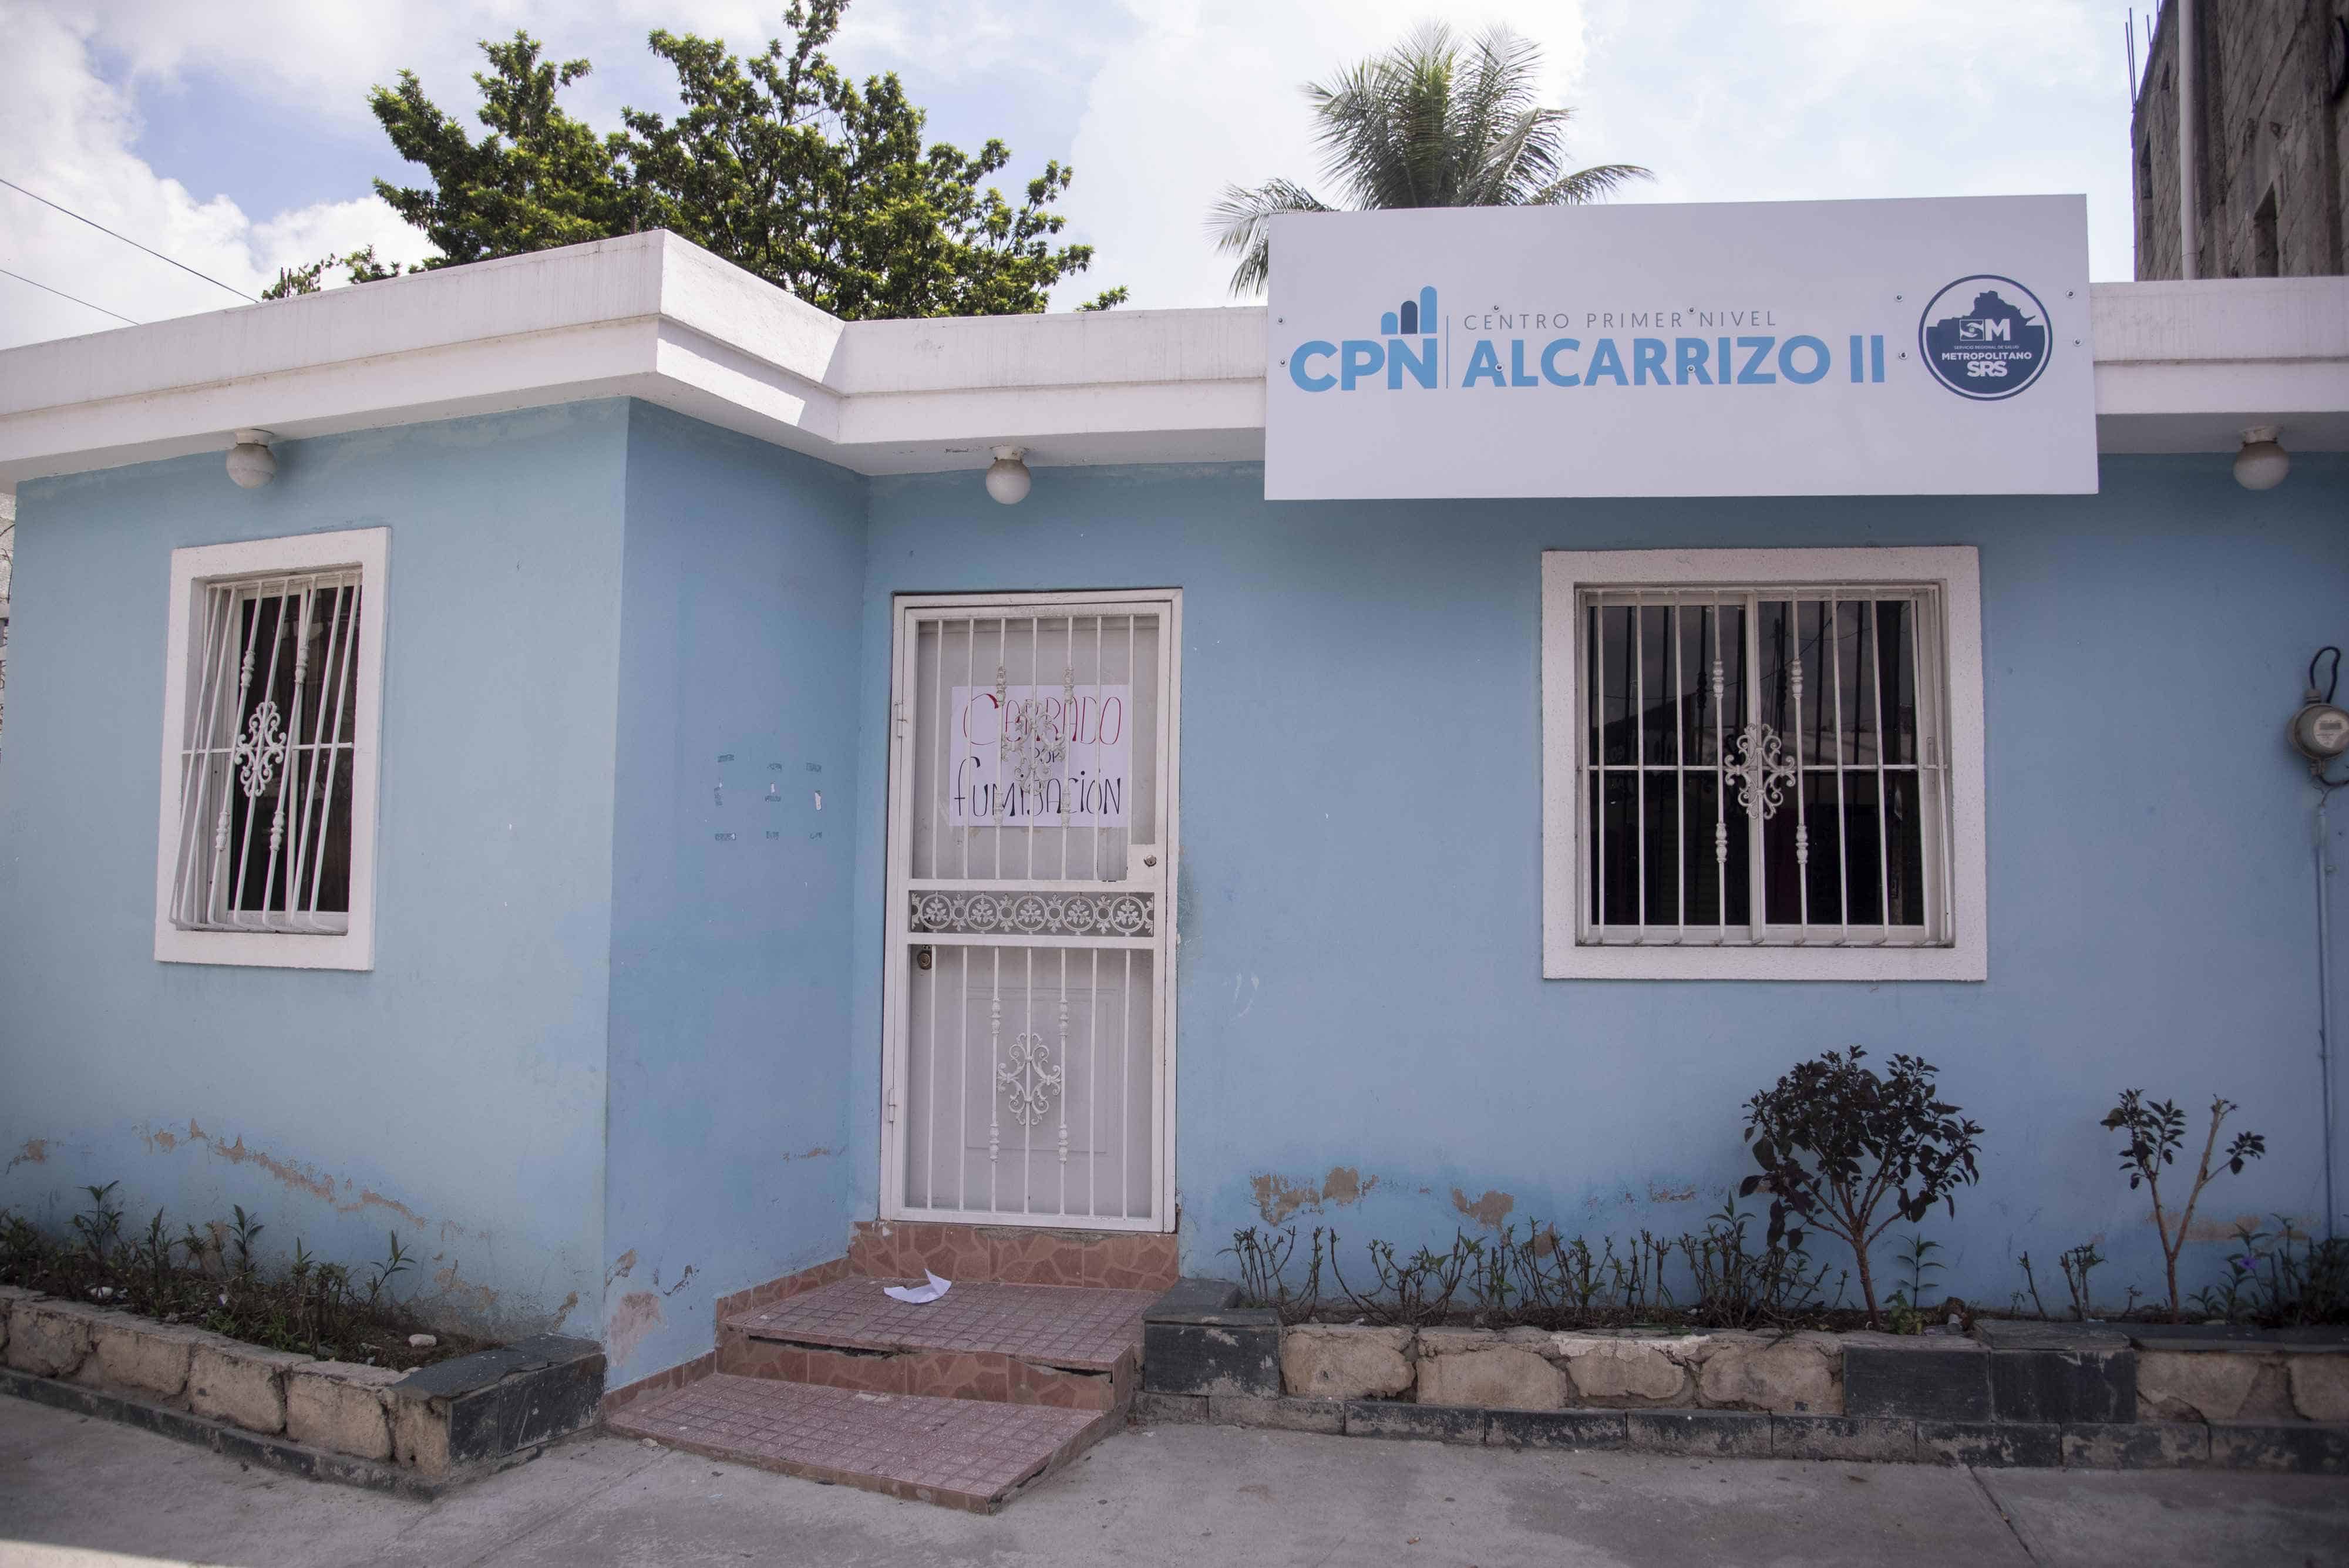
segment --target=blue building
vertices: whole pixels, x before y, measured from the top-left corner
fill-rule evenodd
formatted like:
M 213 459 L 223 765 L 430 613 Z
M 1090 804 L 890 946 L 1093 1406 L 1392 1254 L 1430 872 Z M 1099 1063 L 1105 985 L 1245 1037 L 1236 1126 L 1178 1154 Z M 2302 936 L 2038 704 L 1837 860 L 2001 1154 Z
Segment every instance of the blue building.
M 2316 650 L 2349 636 L 2349 281 L 2099 285 L 2095 291 L 2093 493 L 1745 495 L 1267 501 L 1265 309 L 843 324 L 658 233 L 0 353 L 0 466 L 19 516 L 0 821 L 0 1206 L 58 1225 L 89 1182 L 180 1220 L 254 1210 L 275 1241 L 362 1259 L 393 1231 L 429 1261 L 420 1304 L 451 1324 L 600 1337 L 624 1385 L 708 1353 L 717 1303 L 892 1237 L 1102 1283 L 1228 1272 L 1232 1231 L 1291 1223 L 1409 1244 L 1534 1220 L 1593 1237 L 1694 1229 L 1745 1172 L 1743 1102 L 1823 1048 L 1919 1053 L 1984 1131 L 1982 1182 L 1929 1221 L 1957 1293 L 2002 1305 L 2022 1282 L 2013 1259 L 2096 1240 L 2116 1276 L 2152 1287 L 2160 1260 L 2099 1120 L 2121 1089 L 2237 1102 L 2269 1158 L 2213 1190 L 2186 1269 L 2207 1282 L 2237 1215 L 2326 1224 L 2333 1127 L 2320 1047 L 2327 975 L 2345 956 L 2318 865 L 2340 837 L 2287 734 Z M 2290 477 L 2250 490 L 2233 461 L 2251 428 L 2279 428 Z

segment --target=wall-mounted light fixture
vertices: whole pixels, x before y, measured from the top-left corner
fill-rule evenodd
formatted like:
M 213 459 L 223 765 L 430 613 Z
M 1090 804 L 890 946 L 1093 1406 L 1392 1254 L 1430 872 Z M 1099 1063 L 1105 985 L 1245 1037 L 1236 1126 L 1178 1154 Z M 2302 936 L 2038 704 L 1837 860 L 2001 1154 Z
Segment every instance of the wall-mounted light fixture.
M 250 489 L 265 484 L 275 475 L 277 464 L 268 444 L 274 438 L 272 432 L 262 429 L 240 428 L 234 433 L 234 444 L 226 455 L 226 471 L 238 486 Z
M 2282 483 L 2290 472 L 2290 454 L 2278 443 L 2278 428 L 2264 426 L 2243 430 L 2240 448 L 2233 462 L 2233 475 L 2239 484 L 2251 491 L 2270 490 Z
M 986 472 L 985 483 L 988 494 L 999 503 L 1008 505 L 1017 504 L 1028 495 L 1031 487 L 1031 475 L 1024 461 L 1025 448 L 1007 445 L 994 447 L 994 461 Z

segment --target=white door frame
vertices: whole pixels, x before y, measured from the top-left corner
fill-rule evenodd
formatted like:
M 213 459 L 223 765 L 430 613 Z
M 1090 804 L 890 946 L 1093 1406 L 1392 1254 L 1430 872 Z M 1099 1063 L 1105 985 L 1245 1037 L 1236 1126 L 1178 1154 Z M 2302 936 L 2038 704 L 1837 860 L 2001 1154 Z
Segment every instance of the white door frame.
M 885 1219 L 959 1223 L 1033 1224 L 1040 1228 L 1169 1232 L 1175 1230 L 1176 973 L 1180 942 L 1175 896 L 1179 851 L 1182 590 L 1178 588 L 1077 591 L 896 595 L 893 598 L 885 923 L 880 1211 Z M 1164 616 L 1161 655 L 1166 688 L 1158 736 L 1166 794 L 1157 868 L 1127 866 L 1128 881 L 1109 886 L 1154 892 L 1164 940 L 1155 975 L 1154 1072 L 1154 1147 L 1152 1152 L 1152 1215 L 1139 1218 L 1045 1215 L 1014 1216 L 910 1208 L 905 1200 L 905 1093 L 911 942 L 901 939 L 911 872 L 913 765 L 910 741 L 917 637 L 911 635 L 918 612 L 946 610 L 984 618 L 992 609 L 1031 615 L 1042 608 L 1066 612 L 1145 605 L 1158 608 Z

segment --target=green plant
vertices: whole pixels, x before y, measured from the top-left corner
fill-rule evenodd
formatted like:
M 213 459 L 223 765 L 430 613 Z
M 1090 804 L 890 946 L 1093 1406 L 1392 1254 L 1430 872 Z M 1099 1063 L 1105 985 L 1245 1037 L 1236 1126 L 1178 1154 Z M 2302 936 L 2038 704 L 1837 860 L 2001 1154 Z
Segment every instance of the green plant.
M 1895 1220 L 1918 1221 L 1939 1202 L 1954 1214 L 1954 1189 L 1978 1180 L 1977 1141 L 1982 1128 L 1938 1098 L 1934 1066 L 1918 1057 L 1896 1054 L 1882 1077 L 1861 1064 L 1867 1052 L 1856 1046 L 1847 1054 L 1831 1050 L 1796 1066 L 1749 1101 L 1745 1137 L 1761 1172 L 1744 1179 L 1740 1196 L 1766 1190 L 1771 1196 L 1769 1242 L 1799 1249 L 1805 1233 L 1789 1218 L 1823 1229 L 1852 1247 L 1870 1326 L 1880 1326 L 1881 1316 L 1870 1264 L 1869 1247 Z M 1891 1211 L 1878 1220 L 1876 1214 L 1889 1199 Z
M 369 1311 L 375 1310 L 380 1297 L 393 1278 L 408 1269 L 409 1260 L 399 1242 L 396 1231 L 388 1231 L 388 1249 L 385 1260 L 369 1265 L 371 1273 L 367 1291 L 366 1303 Z M 1317 1263 L 1312 1278 L 1318 1281 L 1318 1248 L 1317 1244 Z
M 1421 27 L 1384 55 L 1355 65 L 1330 85 L 1308 84 L 1304 89 L 1317 120 L 1326 171 L 1358 209 L 1555 204 L 1598 201 L 1626 182 L 1651 177 L 1646 169 L 1617 163 L 1568 171 L 1562 134 L 1571 110 L 1539 104 L 1540 50 L 1507 27 L 1491 27 L 1464 47 L 1448 26 L 1436 22 Z M 1263 287 L 1268 273 L 1268 224 L 1280 213 L 1332 210 L 1293 179 L 1275 179 L 1254 190 L 1227 187 L 1210 216 L 1219 248 L 1240 258 L 1231 284 L 1235 294 L 1250 294 Z
M 1234 1244 L 1223 1253 L 1236 1257 L 1241 1275 L 1242 1305 L 1273 1309 L 1284 1324 L 1306 1321 L 1316 1308 L 1324 1258 L 1324 1231 L 1318 1226 L 1311 1234 L 1309 1261 L 1304 1283 L 1293 1291 L 1286 1278 L 1287 1266 L 1297 1247 L 1296 1228 L 1262 1233 L 1254 1226 L 1234 1233 Z M 369 1301 L 406 1264 L 394 1232 L 390 1258 L 380 1265 L 370 1287 Z
M 2094 1241 L 2082 1244 L 2059 1254 L 2058 1261 L 2071 1295 L 2075 1320 L 2085 1322 L 2095 1315 L 2090 1286 L 2090 1271 L 2107 1261 L 2098 1251 Z
M 110 1181 L 101 1186 L 87 1186 L 83 1189 L 90 1195 L 91 1210 L 70 1217 L 73 1231 L 81 1238 L 82 1246 L 93 1262 L 103 1262 L 108 1260 L 119 1238 L 124 1215 L 122 1208 L 109 1199 L 119 1181 Z
M 2166 1210 L 2160 1187 L 2162 1168 L 2172 1164 L 2186 1137 L 2186 1115 L 2174 1102 L 2147 1102 L 2137 1089 L 2127 1089 L 2101 1124 L 2105 1128 L 2125 1132 L 2127 1140 L 2119 1159 L 2133 1191 L 2142 1183 L 2147 1189 L 2165 1262 L 2170 1323 L 2182 1321 L 2177 1264 L 2202 1191 L 2216 1174 L 2211 1164 L 2223 1122 L 2238 1106 L 2214 1096 L 2205 1144 L 2183 1210 L 2172 1217 Z M 2264 1156 L 2264 1137 L 2246 1131 L 2238 1133 L 2220 1162 L 2226 1170 L 2240 1175 L 2248 1160 Z
M 1889 1327 L 1897 1334 L 1919 1334 L 1932 1322 L 1924 1300 L 1925 1276 L 1942 1272 L 1942 1265 L 1930 1260 L 1941 1249 L 1939 1243 L 1914 1232 L 1908 1237 L 1895 1259 L 1905 1272 L 1905 1279 L 1888 1300 Z
M 1692 1277 L 1693 1299 L 1687 1312 L 1691 1322 L 1698 1326 L 1736 1328 L 1782 1324 L 1820 1308 L 1819 1289 L 1826 1273 L 1826 1264 L 1812 1266 L 1799 1244 L 1788 1245 L 1783 1238 L 1755 1251 L 1747 1243 L 1748 1217 L 1738 1210 L 1735 1196 L 1730 1195 L 1702 1233 L 1683 1235 L 1677 1243 Z
M 2241 1251 L 2227 1259 L 2228 1272 L 2219 1285 L 2197 1293 L 2197 1308 L 2204 1316 L 2271 1327 L 2327 1326 L 2349 1324 L 2349 1239 L 2318 1240 L 2298 1231 L 2289 1219 L 2278 1214 L 2273 1233 L 2239 1225 L 2235 1233 Z
M 1339 1291 L 1358 1312 L 1373 1323 L 1415 1326 L 1442 1324 L 1461 1284 L 1483 1250 L 1481 1242 L 1457 1231 L 1450 1251 L 1439 1253 L 1424 1246 L 1406 1259 L 1399 1259 L 1393 1243 L 1372 1240 L 1366 1247 L 1377 1281 L 1370 1290 L 1358 1293 L 1345 1282 L 1336 1259 L 1338 1235 L 1330 1232 L 1330 1271 Z
M 926 136 L 926 116 L 894 73 L 857 79 L 826 57 L 847 0 L 795 0 L 783 10 L 783 36 L 739 57 L 721 40 L 654 30 L 647 46 L 674 73 L 675 116 L 624 109 L 621 130 L 601 135 L 558 103 L 560 94 L 592 70 L 585 58 L 557 62 L 527 33 L 481 44 L 489 69 L 474 75 L 486 135 L 479 139 L 428 97 L 412 70 L 370 94 L 370 108 L 398 154 L 429 175 L 418 188 L 376 181 L 375 192 L 438 250 L 428 269 L 666 228 L 840 319 L 1041 312 L 1054 286 L 1091 266 L 1092 246 L 1055 244 L 1073 170 L 1051 161 L 1007 197 L 992 182 L 1011 161 L 1009 148 L 990 138 L 971 153 Z M 1109 289 L 1090 303 L 1097 309 L 1123 301 L 1125 290 Z
M 233 1251 L 234 1259 L 233 1269 L 235 1279 L 241 1282 L 249 1281 L 253 1276 L 254 1266 L 253 1242 L 265 1228 L 255 1216 L 251 1216 L 239 1205 L 233 1205 L 233 1219 L 230 1230 L 230 1238 L 226 1251 Z
M 2017 1260 L 2025 1278 L 2027 1293 L 2031 1299 L 2037 1317 L 2044 1321 L 2049 1317 L 2039 1293 L 2029 1252 L 2025 1251 L 2020 1254 Z M 2025 1291 L 2013 1292 L 2013 1302 L 2014 1315 L 2022 1316 L 2022 1303 Z

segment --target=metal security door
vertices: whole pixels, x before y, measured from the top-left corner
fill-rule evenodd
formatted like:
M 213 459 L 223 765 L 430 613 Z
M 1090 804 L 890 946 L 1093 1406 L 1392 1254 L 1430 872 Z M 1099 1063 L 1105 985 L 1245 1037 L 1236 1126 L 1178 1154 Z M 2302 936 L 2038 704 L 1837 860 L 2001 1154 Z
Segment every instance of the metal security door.
M 884 1083 L 884 1215 L 899 1218 L 1143 1231 L 1173 1230 L 1172 1110 L 1179 591 L 899 598 L 893 669 L 886 1005 Z

